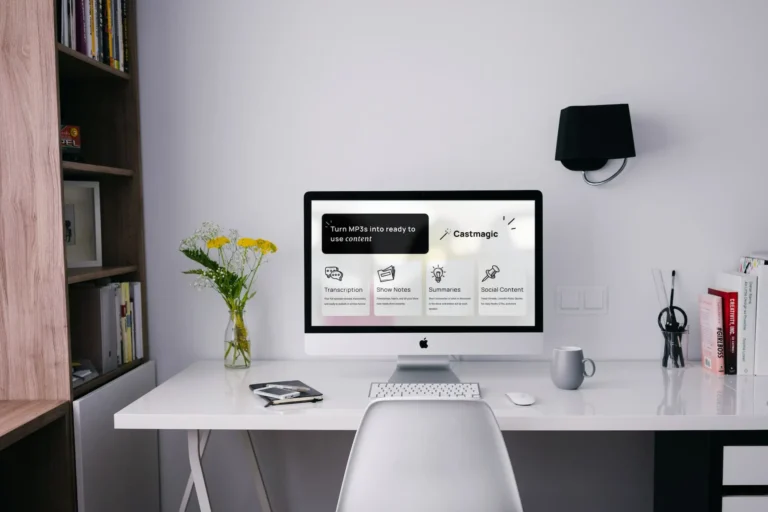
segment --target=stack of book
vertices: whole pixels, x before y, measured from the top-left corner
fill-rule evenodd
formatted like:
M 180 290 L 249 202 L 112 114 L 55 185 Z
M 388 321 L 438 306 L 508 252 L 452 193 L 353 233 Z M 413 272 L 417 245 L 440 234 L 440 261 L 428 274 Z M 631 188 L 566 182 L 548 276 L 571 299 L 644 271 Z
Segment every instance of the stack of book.
M 120 71 L 129 72 L 128 23 L 128 0 L 57 0 L 59 27 L 59 41 L 64 45 Z
M 92 286 L 70 287 L 70 322 L 73 356 L 90 360 L 101 374 L 107 373 L 121 365 L 143 358 L 143 320 L 141 298 L 141 282 L 122 282 L 99 287 Z
M 768 253 L 757 253 L 751 256 L 742 257 L 737 271 L 720 273 L 716 278 L 714 287 L 708 289 L 708 294 L 700 297 L 699 308 L 702 337 L 702 365 L 713 372 L 729 375 L 768 375 Z M 718 350 L 718 332 L 721 332 L 722 350 Z

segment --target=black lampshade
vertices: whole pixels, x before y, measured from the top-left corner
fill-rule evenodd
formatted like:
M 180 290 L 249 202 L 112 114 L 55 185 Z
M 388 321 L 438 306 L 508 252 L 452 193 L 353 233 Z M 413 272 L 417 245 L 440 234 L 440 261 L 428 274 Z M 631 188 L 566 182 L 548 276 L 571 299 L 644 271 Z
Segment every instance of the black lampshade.
M 628 104 L 615 104 L 611 105 L 573 106 L 561 110 L 555 159 L 572 171 L 588 171 L 602 168 L 609 159 L 622 159 L 636 156 L 629 108 Z

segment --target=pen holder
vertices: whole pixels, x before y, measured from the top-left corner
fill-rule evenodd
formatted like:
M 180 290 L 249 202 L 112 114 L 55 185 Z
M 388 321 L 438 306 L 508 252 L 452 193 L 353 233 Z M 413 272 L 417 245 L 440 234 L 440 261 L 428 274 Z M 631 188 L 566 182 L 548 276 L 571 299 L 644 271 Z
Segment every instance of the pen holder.
M 689 367 L 689 330 L 677 331 L 667 331 L 661 330 L 661 336 L 662 344 L 661 359 L 662 367 L 669 369 Z

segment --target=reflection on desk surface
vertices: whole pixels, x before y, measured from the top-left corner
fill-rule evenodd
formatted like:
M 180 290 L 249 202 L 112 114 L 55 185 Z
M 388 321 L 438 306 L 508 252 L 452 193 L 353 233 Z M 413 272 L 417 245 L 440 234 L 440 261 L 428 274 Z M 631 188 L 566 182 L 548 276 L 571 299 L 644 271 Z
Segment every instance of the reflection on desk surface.
M 576 391 L 561 391 L 551 383 L 547 362 L 457 362 L 452 367 L 463 382 L 479 382 L 483 398 L 492 408 L 502 430 L 751 430 L 768 429 L 768 377 L 717 376 L 695 365 L 684 369 L 663 369 L 658 362 L 598 362 L 596 375 Z M 202 361 L 192 365 L 115 415 L 116 428 L 179 429 L 328 430 L 356 430 L 368 402 L 369 383 L 387 381 L 394 368 L 394 362 L 376 361 L 304 361 L 256 361 L 249 370 L 226 370 L 219 361 Z M 325 399 L 322 403 L 264 408 L 259 398 L 253 396 L 248 388 L 249 383 L 299 378 L 324 393 Z M 537 403 L 529 407 L 517 407 L 504 395 L 512 391 L 530 393 Z

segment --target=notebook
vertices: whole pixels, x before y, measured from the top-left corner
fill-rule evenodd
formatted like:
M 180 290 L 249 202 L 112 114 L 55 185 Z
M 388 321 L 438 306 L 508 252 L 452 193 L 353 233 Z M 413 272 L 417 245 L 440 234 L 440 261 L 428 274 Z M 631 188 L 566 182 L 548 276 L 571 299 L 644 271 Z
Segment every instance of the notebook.
M 270 384 L 303 387 L 309 388 L 309 391 L 303 392 L 298 397 L 282 399 L 275 399 L 255 394 L 268 402 L 265 406 L 278 405 L 305 402 L 317 402 L 323 400 L 323 394 L 317 390 L 298 380 L 292 380 L 290 381 L 271 381 L 263 383 L 252 384 L 248 387 L 252 390 L 262 388 Z

